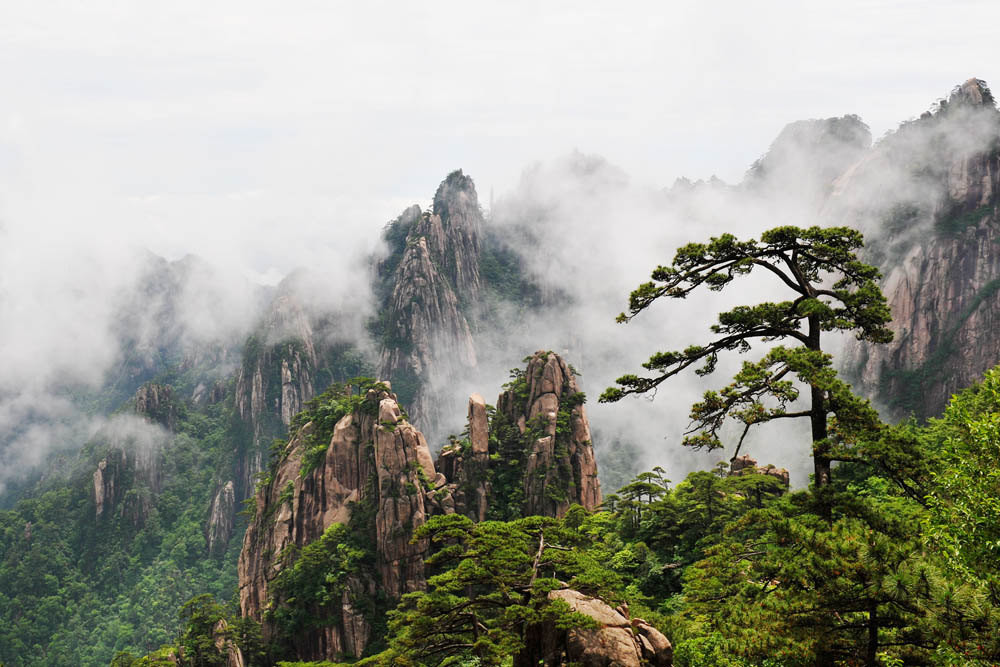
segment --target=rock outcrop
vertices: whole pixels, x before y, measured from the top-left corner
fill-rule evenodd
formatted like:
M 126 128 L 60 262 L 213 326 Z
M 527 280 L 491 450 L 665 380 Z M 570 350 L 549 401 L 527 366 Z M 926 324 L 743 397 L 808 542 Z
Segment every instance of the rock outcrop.
M 120 463 L 122 457 L 120 451 L 117 456 L 111 456 L 111 466 L 109 470 L 109 457 L 102 458 L 93 474 L 93 482 L 96 510 L 96 517 L 100 518 L 104 513 L 105 509 L 113 507 L 120 498 L 120 487 L 117 483 Z
M 248 497 L 253 489 L 255 476 L 263 470 L 264 454 L 272 439 L 284 435 L 291 420 L 315 394 L 313 378 L 317 362 L 312 326 L 306 312 L 284 283 L 279 289 L 261 326 L 245 345 L 243 363 L 237 375 L 234 401 L 237 413 L 245 425 L 248 438 L 239 453 L 235 474 L 235 490 L 239 500 Z
M 459 170 L 449 175 L 439 187 L 434 199 L 433 211 L 420 213 L 419 208 L 407 210 L 396 222 L 395 233 L 407 232 L 380 267 L 381 279 L 391 286 L 386 302 L 382 336 L 383 342 L 378 365 L 379 376 L 392 382 L 405 405 L 414 415 L 415 422 L 424 432 L 435 432 L 442 416 L 434 382 L 435 377 L 460 377 L 476 366 L 477 360 L 469 322 L 461 306 L 476 301 L 481 288 L 479 269 L 480 247 L 483 220 L 472 179 Z
M 224 657 L 224 663 L 225 667 L 244 667 L 245 663 L 241 649 L 228 637 L 229 629 L 227 621 L 221 617 L 213 627 L 214 645 L 219 655 Z
M 236 502 L 235 497 L 234 483 L 230 480 L 219 488 L 213 498 L 209 511 L 209 515 L 205 531 L 206 546 L 209 553 L 214 554 L 224 551 L 227 546 L 232 535 Z
M 140 528 L 145 522 L 151 510 L 154 496 L 159 490 L 159 452 L 144 452 L 131 450 L 128 445 L 113 442 L 105 457 L 99 461 L 92 476 L 95 502 L 95 518 L 121 516 L 135 528 Z
M 431 509 L 442 506 L 443 477 L 437 474 L 424 436 L 403 417 L 394 395 L 383 389 L 372 389 L 357 409 L 340 419 L 335 426 L 323 459 L 311 470 L 302 475 L 305 450 L 314 440 L 315 424 L 307 423 L 292 436 L 268 484 L 259 491 L 255 500 L 255 516 L 246 533 L 238 564 L 241 612 L 269 626 L 265 612 L 271 603 L 270 584 L 285 565 L 282 556 L 291 547 L 302 547 L 318 539 L 333 523 L 348 524 L 355 508 L 363 508 L 371 523 L 356 528 L 366 533 L 374 547 L 375 572 L 360 570 L 348 576 L 338 616 L 339 621 L 297 641 L 303 659 L 331 659 L 361 655 L 371 636 L 371 601 L 380 594 L 392 599 L 425 586 L 423 562 L 427 554 L 427 543 L 410 543 L 412 531 L 424 523 Z
M 491 424 L 488 407 L 480 395 L 470 397 L 468 439 L 445 449 L 435 465 L 423 434 L 408 421 L 388 385 L 377 384 L 363 396 L 335 398 L 355 407 L 324 432 L 312 420 L 297 428 L 254 499 L 254 517 L 246 532 L 238 565 L 241 613 L 263 622 L 265 633 L 272 632 L 267 610 L 283 603 L 273 582 L 302 548 L 320 539 L 335 524 L 342 524 L 369 546 L 365 561 L 371 564 L 346 573 L 340 599 L 328 625 L 295 638 L 296 652 L 301 659 L 335 659 L 361 656 L 370 639 L 374 621 L 372 599 L 394 600 L 426 586 L 424 564 L 431 546 L 425 541 L 412 541 L 413 532 L 434 515 L 460 512 L 475 520 L 533 515 L 561 516 L 575 502 L 593 511 L 602 502 L 588 424 L 572 369 L 556 354 L 541 351 L 532 358 L 523 374 L 501 395 Z
M 591 597 L 571 589 L 562 589 L 549 592 L 549 599 L 564 601 L 570 609 L 595 620 L 597 628 L 560 630 L 548 623 L 528 629 L 526 637 L 526 649 L 514 659 L 514 667 L 556 666 L 569 663 L 589 667 L 639 667 L 646 665 L 669 667 L 673 664 L 673 649 L 668 639 L 654 627 L 641 619 L 630 617 L 627 605 L 613 608 L 601 599 Z
M 856 384 L 894 417 L 938 415 L 953 393 L 969 385 L 1000 361 L 1000 338 L 992 334 L 1000 327 L 1000 228 L 1000 116 L 984 83 L 973 78 L 958 88 L 935 111 L 909 123 L 877 145 L 870 155 L 842 179 L 828 207 L 843 219 L 865 226 L 866 216 L 878 221 L 866 229 L 869 244 L 867 259 L 881 266 L 884 275 L 882 287 L 892 310 L 895 338 L 889 345 L 854 344 L 848 347 L 846 367 Z M 886 202 L 886 191 L 896 196 Z
M 138 415 L 152 422 L 157 423 L 171 431 L 175 428 L 177 419 L 177 403 L 173 395 L 172 386 L 150 382 L 143 385 L 139 388 L 133 398 L 134 411 Z
M 588 420 L 574 372 L 560 356 L 552 352 L 538 351 L 531 357 L 526 368 L 498 398 L 494 423 L 487 425 L 485 404 L 480 397 L 474 395 L 469 404 L 469 440 L 445 446 L 439 455 L 438 466 L 448 479 L 457 511 L 478 520 L 484 517 L 507 519 L 526 515 L 562 516 L 573 503 L 595 511 L 602 499 Z
M 426 496 L 433 490 L 432 481 L 438 479 L 429 449 L 423 435 L 402 417 L 394 396 L 381 399 L 378 410 L 378 422 L 373 431 L 375 466 L 377 478 L 377 512 L 375 518 L 376 545 L 382 590 L 393 599 L 399 599 L 403 594 L 425 588 L 423 561 L 429 551 L 426 541 L 411 542 L 413 530 L 425 523 L 428 513 Z
M 129 402 L 135 416 L 142 419 L 143 424 L 131 416 L 123 415 L 113 418 L 95 435 L 95 441 L 104 447 L 104 454 L 92 473 L 96 519 L 109 516 L 115 511 L 137 528 L 143 525 L 150 512 L 155 494 L 160 492 L 162 471 L 161 458 L 170 434 L 163 427 L 175 425 L 178 408 L 170 386 L 151 383 L 146 383 L 139 388 Z
M 729 475 L 736 476 L 755 473 L 770 476 L 781 482 L 787 488 L 790 483 L 790 478 L 788 470 L 784 468 L 778 468 L 771 464 L 764 466 L 758 466 L 758 462 L 748 455 L 744 455 L 731 460 Z
M 447 479 L 456 512 L 468 516 L 475 521 L 482 521 L 487 518 L 492 490 L 490 470 L 489 426 L 485 400 L 478 394 L 474 394 L 469 398 L 468 415 L 468 440 L 464 442 L 454 442 L 442 449 L 437 460 L 437 468 Z

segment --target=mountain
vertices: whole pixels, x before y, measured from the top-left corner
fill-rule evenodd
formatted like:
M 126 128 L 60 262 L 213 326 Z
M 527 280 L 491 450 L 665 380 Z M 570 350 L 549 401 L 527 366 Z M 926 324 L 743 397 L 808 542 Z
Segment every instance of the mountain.
M 866 259 L 880 266 L 897 336 L 889 346 L 848 344 L 843 364 L 857 385 L 891 417 L 937 415 L 952 394 L 1000 361 L 1000 344 L 992 333 L 1000 316 L 997 194 L 1000 169 L 1000 117 L 986 83 L 974 78 L 926 113 L 876 142 L 856 115 L 800 121 L 787 125 L 739 185 L 680 182 L 667 192 L 642 192 L 637 205 L 626 177 L 601 159 L 573 154 L 563 175 L 535 167 L 495 215 L 482 210 L 473 179 L 459 169 L 444 177 L 428 211 L 412 205 L 384 227 L 382 250 L 371 260 L 372 312 L 347 314 L 315 297 L 330 286 L 308 271 L 293 272 L 275 288 L 249 288 L 247 302 L 234 309 L 213 269 L 193 256 L 173 262 L 144 254 L 136 284 L 115 297 L 114 361 L 100 387 L 61 386 L 89 430 L 58 445 L 66 454 L 48 459 L 40 481 L 26 481 L 9 492 L 11 508 L 0 514 L 0 660 L 12 664 L 106 664 L 117 651 L 147 654 L 174 642 L 183 625 L 176 611 L 200 592 L 233 601 L 289 659 L 339 659 L 371 654 L 385 643 L 388 613 L 405 595 L 429 590 L 429 540 L 410 541 L 414 530 L 438 517 L 465 517 L 476 525 L 534 516 L 573 518 L 574 504 L 595 511 L 604 499 L 596 462 L 600 459 L 607 491 L 624 485 L 643 467 L 642 448 L 655 449 L 669 425 L 653 424 L 656 438 L 624 438 L 619 423 L 590 424 L 577 371 L 564 358 L 583 359 L 587 369 L 621 368 L 619 342 L 594 323 L 613 320 L 613 312 L 596 311 L 608 291 L 619 310 L 627 295 L 591 257 L 623 247 L 662 254 L 723 220 L 732 225 L 734 211 L 772 226 L 790 218 L 856 226 L 869 238 Z M 562 595 L 575 608 L 594 610 L 609 622 L 589 636 L 539 624 L 547 653 L 589 651 L 595 636 L 617 636 L 630 660 L 667 661 L 656 628 L 581 591 Z M 682 489 L 681 495 L 708 490 L 698 507 L 771 496 L 753 486 L 761 475 L 787 489 L 789 473 L 739 459 L 738 491 L 722 491 L 709 473 Z M 643 581 L 677 595 L 681 584 L 662 584 L 680 563 L 633 545 L 615 563 L 643 563 Z M 701 226 L 640 238 L 611 226 L 652 210 L 658 230 L 675 217 Z M 492 405 L 466 385 L 501 382 L 496 368 L 546 345 L 515 369 Z M 644 493 L 664 493 L 649 478 L 631 490 L 640 506 Z M 652 335 L 683 333 L 692 321 L 681 318 Z M 342 324 L 370 316 L 367 332 Z M 688 524 L 680 513 L 668 533 Z M 637 510 L 634 531 L 645 530 Z
M 479 520 L 537 515 L 561 517 L 574 502 L 592 511 L 602 503 L 588 420 L 573 372 L 561 356 L 539 351 L 500 397 L 491 419 L 480 396 L 469 399 L 468 438 L 444 448 L 435 463 L 424 435 L 406 418 L 388 384 L 378 383 L 333 391 L 318 398 L 293 424 L 293 432 L 259 485 L 239 561 L 240 613 L 263 623 L 265 638 L 280 643 L 289 654 L 304 660 L 358 658 L 384 634 L 385 614 L 404 594 L 427 588 L 424 562 L 432 552 L 428 540 L 411 541 L 411 533 L 435 515 L 464 514 Z M 309 545 L 323 545 L 333 530 L 340 541 L 327 545 L 323 558 L 338 558 L 337 548 L 355 549 L 354 557 L 340 564 L 335 600 L 325 593 L 321 601 L 308 596 L 288 571 L 303 567 Z M 297 620 L 306 615 L 311 619 L 307 627 Z
M 378 267 L 379 276 L 387 285 L 381 325 L 382 345 L 378 365 L 378 376 L 392 381 L 424 430 L 436 428 L 440 415 L 430 387 L 432 369 L 441 376 L 461 376 L 477 365 L 477 358 L 470 325 L 463 304 L 475 303 L 481 289 L 479 270 L 481 229 L 483 222 L 474 185 L 470 178 L 458 171 L 448 176 L 435 193 L 433 211 L 422 212 L 416 207 L 408 209 L 387 229 L 387 236 L 394 240 L 393 254 Z
M 991 334 L 1000 324 L 1000 256 L 996 251 L 1000 238 L 1000 116 L 988 87 L 982 80 L 971 79 L 957 88 L 934 109 L 883 139 L 838 181 L 828 204 L 827 219 L 841 218 L 861 226 L 870 240 L 865 256 L 883 270 L 882 286 L 893 314 L 894 341 L 887 345 L 850 344 L 844 365 L 861 389 L 895 418 L 912 415 L 922 419 L 939 414 L 954 393 L 974 382 L 1000 361 L 1000 340 Z

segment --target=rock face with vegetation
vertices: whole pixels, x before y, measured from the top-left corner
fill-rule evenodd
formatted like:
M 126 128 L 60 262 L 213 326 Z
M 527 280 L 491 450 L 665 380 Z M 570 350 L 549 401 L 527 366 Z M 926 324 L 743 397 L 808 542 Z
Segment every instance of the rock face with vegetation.
M 456 512 L 477 521 L 482 521 L 487 518 L 492 490 L 490 467 L 490 439 L 487 407 L 484 398 L 478 394 L 474 394 L 469 398 L 468 415 L 468 439 L 450 444 L 443 448 L 437 460 L 437 468 L 448 481 Z
M 558 354 L 539 351 L 531 358 L 525 371 L 498 399 L 497 412 L 502 423 L 495 428 L 500 446 L 510 452 L 511 447 L 524 446 L 521 456 L 527 455 L 523 473 L 524 515 L 561 516 L 574 502 L 592 511 L 601 504 L 601 495 L 589 426 L 584 405 L 585 397 L 579 390 L 573 370 Z M 520 438 L 510 439 L 510 425 L 515 425 Z
M 419 207 L 411 207 L 386 230 L 391 255 L 378 267 L 383 285 L 385 307 L 382 317 L 382 347 L 378 364 L 378 375 L 392 382 L 403 402 L 414 414 L 422 431 L 434 430 L 440 419 L 437 405 L 430 396 L 431 368 L 438 377 L 459 377 L 475 366 L 477 361 L 471 330 L 462 305 L 475 302 L 481 290 L 479 266 L 483 219 L 472 179 L 459 170 L 449 175 L 440 185 L 434 198 L 433 211 L 421 212 Z
M 237 491 L 240 498 L 246 498 L 252 489 L 254 477 L 263 469 L 265 450 L 271 439 L 284 433 L 291 419 L 315 393 L 313 377 L 317 364 L 317 358 L 311 323 L 295 296 L 279 289 L 262 324 L 245 346 L 243 362 L 237 376 L 234 402 L 239 416 L 245 426 L 248 437 L 237 464 Z
M 1000 360 L 1000 339 L 992 334 L 1000 325 L 1000 253 L 995 252 L 1000 239 L 1000 117 L 991 94 L 983 82 L 973 78 L 955 89 L 937 110 L 905 125 L 877 145 L 875 150 L 840 181 L 831 206 L 842 213 L 844 206 L 858 216 L 872 215 L 871 210 L 859 210 L 854 202 L 879 201 L 883 208 L 875 213 L 882 223 L 869 248 L 870 259 L 880 263 L 884 276 L 882 287 L 892 311 L 895 339 L 887 346 L 854 345 L 850 349 L 847 365 L 864 391 L 886 405 L 896 418 L 912 414 L 924 418 L 940 413 L 953 393 L 973 382 Z M 903 195 L 890 203 L 868 196 L 900 163 L 909 168 L 892 187 Z
M 423 560 L 427 550 L 427 543 L 410 543 L 411 531 L 423 524 L 432 506 L 440 507 L 441 496 L 432 499 L 435 478 L 443 485 L 443 479 L 437 475 L 425 439 L 401 414 L 396 398 L 385 385 L 376 385 L 361 395 L 341 395 L 325 405 L 330 411 L 302 424 L 293 424 L 295 431 L 255 497 L 254 518 L 247 531 L 239 561 L 240 612 L 264 623 L 265 633 L 277 633 L 275 612 L 292 597 L 302 602 L 309 597 L 290 589 L 289 582 L 309 560 L 301 555 L 313 544 L 322 545 L 330 530 L 350 531 L 350 539 L 326 539 L 334 551 L 349 543 L 363 564 L 353 562 L 344 567 L 334 603 L 328 601 L 307 610 L 321 621 L 307 632 L 294 633 L 295 653 L 304 658 L 328 659 L 361 655 L 370 639 L 374 617 L 373 600 L 377 597 L 395 599 L 424 586 Z
M 209 516 L 205 530 L 205 538 L 208 551 L 212 554 L 217 554 L 225 551 L 233 532 L 236 503 L 234 485 L 233 481 L 229 480 L 218 489 L 213 498 L 209 511 Z
M 149 429 L 122 427 L 122 422 L 114 422 L 95 436 L 95 440 L 104 441 L 106 450 L 93 473 L 95 514 L 98 519 L 121 507 L 122 516 L 127 517 L 134 527 L 140 527 L 148 516 L 154 495 L 160 490 L 162 444 L 161 432 L 154 427 Z M 147 423 L 172 429 L 176 423 L 178 407 L 169 386 L 152 383 L 146 383 L 140 387 L 129 402 L 134 414 Z
M 790 486 L 790 476 L 788 470 L 784 468 L 778 468 L 771 464 L 764 466 L 758 466 L 758 461 L 747 455 L 734 458 L 730 462 L 729 476 L 734 476 L 760 474 L 769 476 L 781 482 L 786 489 Z
M 560 356 L 552 352 L 539 351 L 527 360 L 527 369 L 512 371 L 512 379 L 498 399 L 492 421 L 488 423 L 486 406 L 477 394 L 470 399 L 468 439 L 445 447 L 438 458 L 438 468 L 444 471 L 453 489 L 457 511 L 478 521 L 485 517 L 503 519 L 533 515 L 560 517 L 575 503 L 594 511 L 602 500 L 588 421 L 584 405 L 585 397 L 579 390 L 573 370 Z
M 433 515 L 464 514 L 475 521 L 504 516 L 562 516 L 574 502 L 594 511 L 601 501 L 587 419 L 572 370 L 557 354 L 539 351 L 497 400 L 504 412 L 493 411 L 478 394 L 469 399 L 469 438 L 446 449 L 435 464 L 424 436 L 408 420 L 387 384 L 374 383 L 356 394 L 339 387 L 316 398 L 291 423 L 291 439 L 282 446 L 254 497 L 253 517 L 245 535 L 238 568 L 241 613 L 263 623 L 265 635 L 305 659 L 333 659 L 361 655 L 387 611 L 374 601 L 394 602 L 426 587 L 425 561 L 431 552 L 427 539 L 412 540 L 413 533 Z M 328 563 L 339 562 L 336 582 L 331 586 L 309 581 L 308 569 L 316 562 Z M 315 621 L 303 628 L 295 620 L 299 611 Z

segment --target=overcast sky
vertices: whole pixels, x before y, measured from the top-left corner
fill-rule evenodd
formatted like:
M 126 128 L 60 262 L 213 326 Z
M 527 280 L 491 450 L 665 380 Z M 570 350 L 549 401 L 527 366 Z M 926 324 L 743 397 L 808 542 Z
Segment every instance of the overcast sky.
M 993 2 L 496 2 L 156 2 L 5 0 L 0 9 L 0 218 L 6 226 L 29 226 L 36 235 L 73 239 L 99 232 L 106 242 L 136 242 L 172 256 L 194 251 L 210 255 L 227 246 L 252 270 L 273 277 L 289 268 L 290 256 L 337 227 L 378 227 L 410 202 L 426 203 L 447 171 L 462 167 L 476 179 L 482 198 L 509 190 L 525 165 L 576 150 L 603 155 L 641 184 L 668 185 L 678 176 L 736 181 L 788 121 L 857 112 L 879 137 L 973 75 L 990 81 L 1000 64 L 1000 44 L 995 34 L 1000 5 Z M 275 245 L 242 253 L 233 233 L 248 236 L 275 235 Z M 275 225 L 296 229 L 295 240 L 279 238 Z

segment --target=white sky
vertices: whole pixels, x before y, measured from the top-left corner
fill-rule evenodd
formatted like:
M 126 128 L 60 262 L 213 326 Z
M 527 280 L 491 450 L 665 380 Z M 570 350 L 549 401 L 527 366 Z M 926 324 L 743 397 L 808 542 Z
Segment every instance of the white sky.
M 603 155 L 641 184 L 668 185 L 677 177 L 738 179 L 788 121 L 857 112 L 878 137 L 973 75 L 990 81 L 1000 64 L 1000 2 L 583 2 L 193 2 L 3 0 L 0 15 L 0 224 L 29 225 L 39 235 L 72 239 L 100 232 L 106 239 L 139 243 L 173 257 L 190 250 L 212 257 L 228 247 L 250 270 L 275 275 L 331 229 L 376 228 L 411 202 L 426 203 L 445 173 L 460 167 L 475 178 L 485 205 L 492 187 L 498 195 L 509 189 L 527 164 L 576 150 Z M 239 243 L 233 238 L 275 234 L 275 244 Z
M 273 282 L 298 265 L 320 270 L 339 312 L 355 312 L 359 322 L 370 307 L 365 268 L 356 263 L 377 242 L 377 230 L 412 202 L 426 205 L 448 171 L 461 167 L 475 179 L 484 204 L 514 187 L 524 167 L 576 151 L 604 156 L 641 186 L 669 186 L 679 176 L 737 181 L 788 121 L 859 113 L 878 138 L 973 75 L 988 80 L 1000 73 L 999 2 L 383 2 L 285 1 L 0 0 L 0 442 L 8 428 L 44 406 L 58 422 L 62 406 L 47 393 L 54 383 L 99 381 L 118 349 L 113 327 L 115 290 L 131 284 L 136 269 L 137 246 L 174 259 L 192 251 L 231 275 Z M 650 238 L 670 239 L 687 232 L 647 218 L 658 234 L 646 234 L 640 260 L 631 237 L 608 243 L 605 225 L 630 229 L 637 238 L 650 227 L 639 215 L 613 200 L 563 202 L 577 223 L 579 255 L 600 250 L 589 284 L 605 280 L 623 300 L 589 314 L 587 322 L 609 322 L 621 307 L 627 290 L 670 253 Z M 7 477 L 43 459 L 50 446 L 66 438 L 46 427 L 0 454 L 0 489 Z M 248 326 L 254 313 L 224 283 L 203 286 L 227 306 L 212 314 L 225 324 Z M 647 445 L 661 443 L 668 427 L 651 419 Z M 588 374 L 597 393 L 610 379 Z M 647 355 L 654 342 L 633 346 Z

